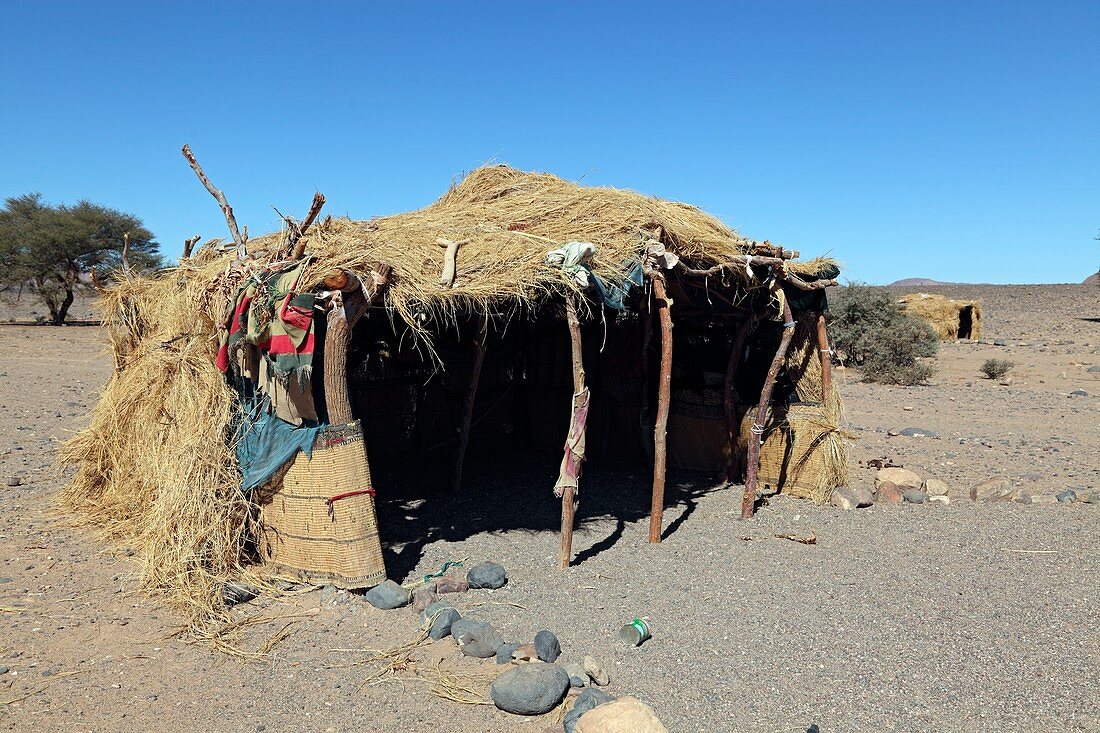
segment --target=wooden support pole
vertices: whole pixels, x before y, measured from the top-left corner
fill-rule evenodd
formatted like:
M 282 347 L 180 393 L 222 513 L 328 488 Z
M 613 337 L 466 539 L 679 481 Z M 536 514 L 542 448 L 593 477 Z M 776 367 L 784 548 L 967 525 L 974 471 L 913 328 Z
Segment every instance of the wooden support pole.
M 359 284 L 358 278 L 348 276 L 348 286 L 343 290 L 337 290 L 333 296 L 332 307 L 328 314 L 324 346 L 324 388 L 329 424 L 338 425 L 350 423 L 354 418 L 348 391 L 347 372 L 347 354 L 354 326 L 389 281 L 391 269 L 388 265 L 381 265 L 376 268 L 366 292 Z
M 477 337 L 474 343 L 474 359 L 470 381 L 464 403 L 454 470 L 453 485 L 452 490 L 457 493 L 461 487 L 464 459 L 468 444 L 474 406 L 481 371 L 486 351 L 489 320 L 489 314 L 486 312 L 482 320 Z
M 202 235 L 197 234 L 192 237 L 185 240 L 184 244 L 183 257 L 184 259 L 189 258 L 192 256 L 194 245 L 198 242 Z
M 832 390 L 832 354 L 828 338 L 825 314 L 820 312 L 817 316 L 817 344 L 820 357 L 822 373 L 822 405 L 826 404 L 830 398 Z
M 566 309 L 567 325 L 570 333 L 573 386 L 574 397 L 571 401 L 571 408 L 574 412 L 570 422 L 570 430 L 573 430 L 576 411 L 576 396 L 584 393 L 586 389 L 585 371 L 583 364 L 583 347 L 576 302 L 577 295 L 566 294 Z M 572 543 L 576 511 L 579 503 L 575 489 L 567 485 L 562 492 L 562 499 L 559 566 L 563 569 L 569 566 L 572 556 Z M 581 468 L 579 464 L 576 468 L 578 481 Z M 566 439 L 573 438 L 571 434 Z M 581 425 L 580 430 L 586 429 Z
M 668 297 L 664 273 L 653 271 L 651 275 L 655 301 L 659 314 L 661 337 L 661 357 L 658 387 L 658 403 L 654 434 L 654 449 L 652 497 L 649 536 L 649 543 L 659 543 L 661 540 L 667 456 L 667 427 L 670 405 L 672 358 L 672 324 L 670 310 L 673 301 Z
M 795 324 L 787 299 L 782 297 L 782 311 L 784 320 L 782 337 L 778 348 L 770 366 L 760 396 L 752 433 L 749 440 L 746 473 L 746 481 L 742 505 L 741 519 L 751 518 L 753 514 L 757 490 L 762 430 L 775 381 L 782 365 L 794 334 Z
M 757 317 L 753 316 L 745 320 L 736 333 L 731 349 L 724 386 L 724 405 L 730 454 L 730 462 L 727 475 L 728 483 L 732 484 L 739 478 L 742 468 L 737 445 L 740 426 L 736 416 L 736 392 L 734 384 L 738 365 L 740 361 L 748 335 L 757 321 Z
M 215 187 L 210 181 L 196 159 L 189 146 L 185 144 L 181 151 L 200 181 L 217 202 L 221 208 L 234 242 L 237 247 L 237 254 L 239 259 L 243 259 L 246 255 L 246 247 L 247 233 L 243 238 L 238 228 L 232 208 L 228 203 L 223 192 Z

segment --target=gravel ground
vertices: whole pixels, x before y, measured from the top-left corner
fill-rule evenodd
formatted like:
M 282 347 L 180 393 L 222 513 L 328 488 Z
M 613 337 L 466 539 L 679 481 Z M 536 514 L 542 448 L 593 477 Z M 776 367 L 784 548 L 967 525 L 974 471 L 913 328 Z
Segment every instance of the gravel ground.
M 612 694 L 632 694 L 649 703 L 672 731 L 1100 731 L 1100 553 L 1100 505 L 974 504 L 875 507 L 848 512 L 777 497 L 750 522 L 738 522 L 739 492 L 716 488 L 704 476 L 671 476 L 662 545 L 647 544 L 648 476 L 638 468 L 593 464 L 585 476 L 574 568 L 556 572 L 558 510 L 547 494 L 556 465 L 552 457 L 497 465 L 477 458 L 468 465 L 471 482 L 463 496 L 392 499 L 381 508 L 391 574 L 403 581 L 436 570 L 447 559 L 496 560 L 510 568 L 510 583 L 499 591 L 474 591 L 452 598 L 467 615 L 492 621 L 507 639 L 530 640 L 541 627 L 558 633 L 566 662 L 591 654 L 609 666 Z M 177 636 L 179 619 L 155 600 L 134 591 L 134 561 L 49 509 L 62 478 L 49 470 L 55 445 L 94 400 L 93 388 L 110 372 L 94 329 L 0 328 L 0 339 L 14 356 L 0 382 L 0 581 L 0 706 L 0 729 L 24 731 L 353 731 L 541 731 L 555 726 L 553 714 L 534 719 L 507 716 L 490 706 L 464 706 L 432 696 L 423 682 L 393 680 L 358 689 L 370 669 L 368 649 L 393 647 L 415 635 L 413 611 L 378 612 L 356 597 L 315 591 L 278 599 L 262 598 L 240 609 L 240 616 L 306 614 L 256 626 L 239 641 L 253 649 L 291 621 L 290 634 L 264 662 L 241 662 Z M 858 464 L 884 454 L 927 476 L 945 478 L 956 493 L 996 473 L 1037 473 L 1042 491 L 1100 485 L 1100 398 L 1067 398 L 1074 386 L 1100 394 L 1100 380 L 1085 368 L 1099 362 L 1097 326 L 1075 316 L 1097 304 L 1091 291 L 1052 287 L 1019 291 L 987 287 L 987 336 L 1013 339 L 1018 372 L 1011 388 L 977 378 L 976 365 L 998 347 L 970 343 L 944 349 L 932 387 L 908 390 L 861 384 L 849 371 L 838 374 L 855 434 L 853 483 L 869 484 L 874 472 Z M 493 663 L 463 659 L 448 640 L 416 650 L 414 661 L 460 670 L 490 669 Z M 626 648 L 616 639 L 617 628 L 639 614 L 650 619 L 654 637 L 640 648 Z M 939 439 L 893 437 L 888 432 L 913 425 L 934 430 Z M 777 538 L 776 534 L 818 537 L 814 546 Z M 1071 328 L 1075 344 L 1050 346 Z

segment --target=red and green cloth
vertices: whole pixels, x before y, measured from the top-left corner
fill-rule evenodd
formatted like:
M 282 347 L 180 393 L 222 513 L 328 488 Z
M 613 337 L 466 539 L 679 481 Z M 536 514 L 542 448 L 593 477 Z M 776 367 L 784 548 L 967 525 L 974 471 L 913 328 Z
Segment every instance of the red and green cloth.
M 236 348 L 243 344 L 256 345 L 278 378 L 285 379 L 293 375 L 297 377 L 300 385 L 304 388 L 311 374 L 315 342 L 313 317 L 317 297 L 312 293 L 298 293 L 297 289 L 305 263 L 254 277 L 239 290 L 230 316 L 222 332 L 216 364 L 223 373 L 229 370 Z

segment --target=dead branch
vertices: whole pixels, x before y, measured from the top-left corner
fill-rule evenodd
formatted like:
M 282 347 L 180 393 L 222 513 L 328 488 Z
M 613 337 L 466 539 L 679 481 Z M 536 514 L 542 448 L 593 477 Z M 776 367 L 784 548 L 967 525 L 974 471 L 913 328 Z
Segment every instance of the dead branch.
M 317 191 L 314 196 L 309 211 L 306 216 L 301 225 L 295 225 L 292 229 L 289 242 L 293 249 L 293 259 L 297 260 L 304 256 L 305 247 L 304 243 L 300 243 L 301 239 L 316 219 L 326 200 L 324 195 Z
M 183 254 L 184 259 L 192 257 L 191 256 L 194 245 L 198 242 L 202 235 L 197 234 L 192 237 L 185 240 Z
M 210 181 L 197 161 L 189 146 L 185 143 L 182 147 L 181 151 L 200 181 L 216 200 L 221 208 L 224 215 L 233 240 L 237 248 L 238 259 L 244 259 L 247 253 L 246 248 L 247 234 L 243 238 L 237 225 L 232 208 L 228 203 L 223 192 L 215 187 Z

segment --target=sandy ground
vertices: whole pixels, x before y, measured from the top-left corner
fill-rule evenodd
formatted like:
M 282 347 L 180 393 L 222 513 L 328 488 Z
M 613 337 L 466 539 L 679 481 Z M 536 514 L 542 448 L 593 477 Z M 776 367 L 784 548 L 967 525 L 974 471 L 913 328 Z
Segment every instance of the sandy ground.
M 650 703 L 672 731 L 1098 731 L 1100 720 L 1100 505 L 1002 504 L 901 505 L 846 512 L 783 498 L 772 501 L 750 522 L 737 521 L 739 494 L 692 476 L 672 476 L 662 545 L 646 544 L 648 478 L 643 468 L 593 465 L 585 477 L 574 568 L 557 573 L 557 508 L 549 493 L 554 461 L 501 466 L 475 461 L 464 496 L 383 502 L 381 511 L 391 573 L 403 581 L 437 569 L 446 559 L 499 560 L 511 571 L 506 588 L 452 597 L 467 615 L 491 620 L 508 639 L 529 640 L 542 627 L 558 632 L 567 662 L 592 653 L 610 668 L 612 694 L 633 694 Z M 455 731 L 558 731 L 553 715 L 530 719 L 435 698 L 422 682 L 393 680 L 364 688 L 366 649 L 393 647 L 413 637 L 417 623 L 411 610 L 379 612 L 358 598 L 315 591 L 241 606 L 239 616 L 284 617 L 253 627 L 239 642 L 253 649 L 291 622 L 290 633 L 263 662 L 244 662 L 179 638 L 179 617 L 156 600 L 135 592 L 134 562 L 121 547 L 107 547 L 50 508 L 64 476 L 49 470 L 57 446 L 79 423 L 111 369 L 95 328 L 0 327 L 6 362 L 0 369 L 0 671 L 0 729 L 18 731 Z M 1007 343 L 945 345 L 931 386 L 905 389 L 862 384 L 853 371 L 839 371 L 857 464 L 884 456 L 964 492 L 972 483 L 1000 473 L 1032 474 L 1037 497 L 1069 487 L 1100 490 L 1100 375 L 1086 370 L 1100 363 L 1100 321 L 1100 296 L 1079 286 L 957 288 L 986 301 L 986 337 Z M 493 665 L 457 657 L 453 643 L 445 639 L 413 653 L 421 667 L 441 658 L 448 669 L 479 670 Z M 649 617 L 654 638 L 636 650 L 619 644 L 616 629 L 636 615 Z M 1017 362 L 1008 387 L 981 378 L 976 367 L 993 355 Z M 932 430 L 938 439 L 890 436 L 906 426 Z M 874 470 L 856 464 L 852 483 L 870 485 Z M 774 537 L 785 532 L 819 537 L 815 546 Z

